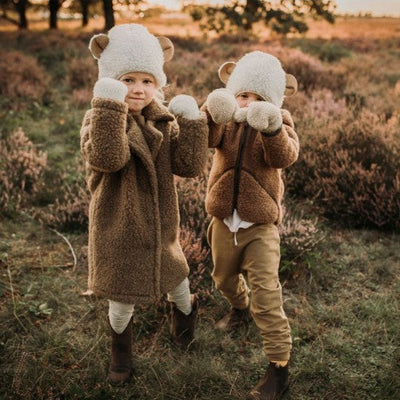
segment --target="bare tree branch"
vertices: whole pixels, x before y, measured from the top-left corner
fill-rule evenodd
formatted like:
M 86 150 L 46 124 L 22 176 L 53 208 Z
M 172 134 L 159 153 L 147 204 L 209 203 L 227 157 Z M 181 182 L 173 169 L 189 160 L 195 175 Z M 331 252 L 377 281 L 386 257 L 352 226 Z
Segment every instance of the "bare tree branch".
M 54 232 L 59 236 L 62 237 L 69 247 L 71 252 L 73 256 L 74 263 L 73 264 L 73 272 L 76 268 L 77 264 L 77 258 L 73 248 L 71 244 L 67 238 L 56 230 L 54 229 L 49 229 Z

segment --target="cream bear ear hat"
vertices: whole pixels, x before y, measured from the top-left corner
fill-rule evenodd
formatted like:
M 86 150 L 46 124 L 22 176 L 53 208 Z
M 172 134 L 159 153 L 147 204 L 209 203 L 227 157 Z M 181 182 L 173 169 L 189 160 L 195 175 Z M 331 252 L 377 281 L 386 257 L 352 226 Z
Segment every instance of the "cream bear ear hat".
M 250 92 L 259 95 L 262 99 L 271 103 L 280 108 L 283 104 L 284 96 L 290 96 L 296 93 L 297 89 L 297 79 L 292 75 L 286 74 L 277 58 L 269 54 L 259 51 L 255 51 L 246 54 L 237 62 L 227 62 L 221 65 L 218 72 L 221 81 L 226 84 L 226 88 L 232 92 L 235 96 L 244 92 Z
M 154 76 L 159 87 L 165 86 L 167 81 L 163 68 L 164 62 L 172 59 L 174 51 L 173 43 L 167 37 L 157 37 L 149 33 L 147 29 L 143 26 L 138 24 L 123 24 L 114 27 L 106 34 L 99 34 L 92 37 L 89 44 L 89 48 L 94 58 L 98 60 L 99 75 L 99 79 L 105 77 L 118 79 L 123 75 L 129 72 L 141 72 L 148 73 Z

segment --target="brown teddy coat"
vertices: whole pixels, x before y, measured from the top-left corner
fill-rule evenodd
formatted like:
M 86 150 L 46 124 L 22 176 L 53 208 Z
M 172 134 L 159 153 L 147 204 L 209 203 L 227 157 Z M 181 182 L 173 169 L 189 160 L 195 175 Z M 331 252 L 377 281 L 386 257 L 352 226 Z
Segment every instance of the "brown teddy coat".
M 88 167 L 87 181 L 91 196 L 89 208 L 89 270 L 88 287 L 96 295 L 112 300 L 130 304 L 144 304 L 152 302 L 175 287 L 188 275 L 189 269 L 179 242 L 179 214 L 176 189 L 173 174 L 188 177 L 196 176 L 203 168 L 207 151 L 207 120 L 203 112 L 198 120 L 177 119 L 162 105 L 154 100 L 143 111 L 146 123 L 140 118 L 129 113 L 125 103 L 96 97 L 92 102 L 92 108 L 85 115 L 81 131 L 81 150 Z
M 209 136 L 209 147 L 216 148 L 214 155 L 208 183 L 206 202 L 206 209 L 208 213 L 220 219 L 231 216 L 235 207 L 241 219 L 249 222 L 258 223 L 270 223 L 277 224 L 281 222 L 282 216 L 281 202 L 283 197 L 284 187 L 281 177 L 281 169 L 288 167 L 297 160 L 299 151 L 299 142 L 290 113 L 286 110 L 281 110 L 283 121 L 282 129 L 271 134 L 258 132 L 245 122 L 238 123 L 232 121 L 225 125 L 214 123 L 207 110 L 210 131 Z

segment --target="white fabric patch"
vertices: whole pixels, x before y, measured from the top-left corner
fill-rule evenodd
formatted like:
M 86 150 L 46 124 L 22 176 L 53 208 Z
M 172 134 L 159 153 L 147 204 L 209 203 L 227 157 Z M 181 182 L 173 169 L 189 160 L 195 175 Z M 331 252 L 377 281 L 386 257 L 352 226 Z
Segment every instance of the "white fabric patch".
M 134 308 L 134 304 L 126 304 L 110 300 L 108 300 L 109 304 L 109 321 L 112 328 L 117 334 L 121 334 L 127 326 L 133 314 Z
M 192 307 L 190 291 L 189 282 L 188 278 L 185 278 L 178 286 L 167 294 L 168 301 L 173 302 L 180 311 L 186 315 L 189 315 L 192 311 Z

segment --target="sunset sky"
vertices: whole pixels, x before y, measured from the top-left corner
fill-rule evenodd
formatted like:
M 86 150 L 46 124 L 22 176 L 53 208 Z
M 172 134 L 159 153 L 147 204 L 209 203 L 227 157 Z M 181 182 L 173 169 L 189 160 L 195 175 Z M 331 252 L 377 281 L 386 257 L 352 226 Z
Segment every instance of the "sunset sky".
M 400 17 L 400 0 L 336 0 L 337 8 L 337 13 L 351 13 L 355 14 L 360 13 L 366 13 L 371 12 L 374 16 L 391 15 Z M 179 9 L 182 2 L 179 0 L 149 0 L 149 3 L 158 4 L 174 9 Z M 192 3 L 207 3 L 222 4 L 221 0 L 199 0 Z

